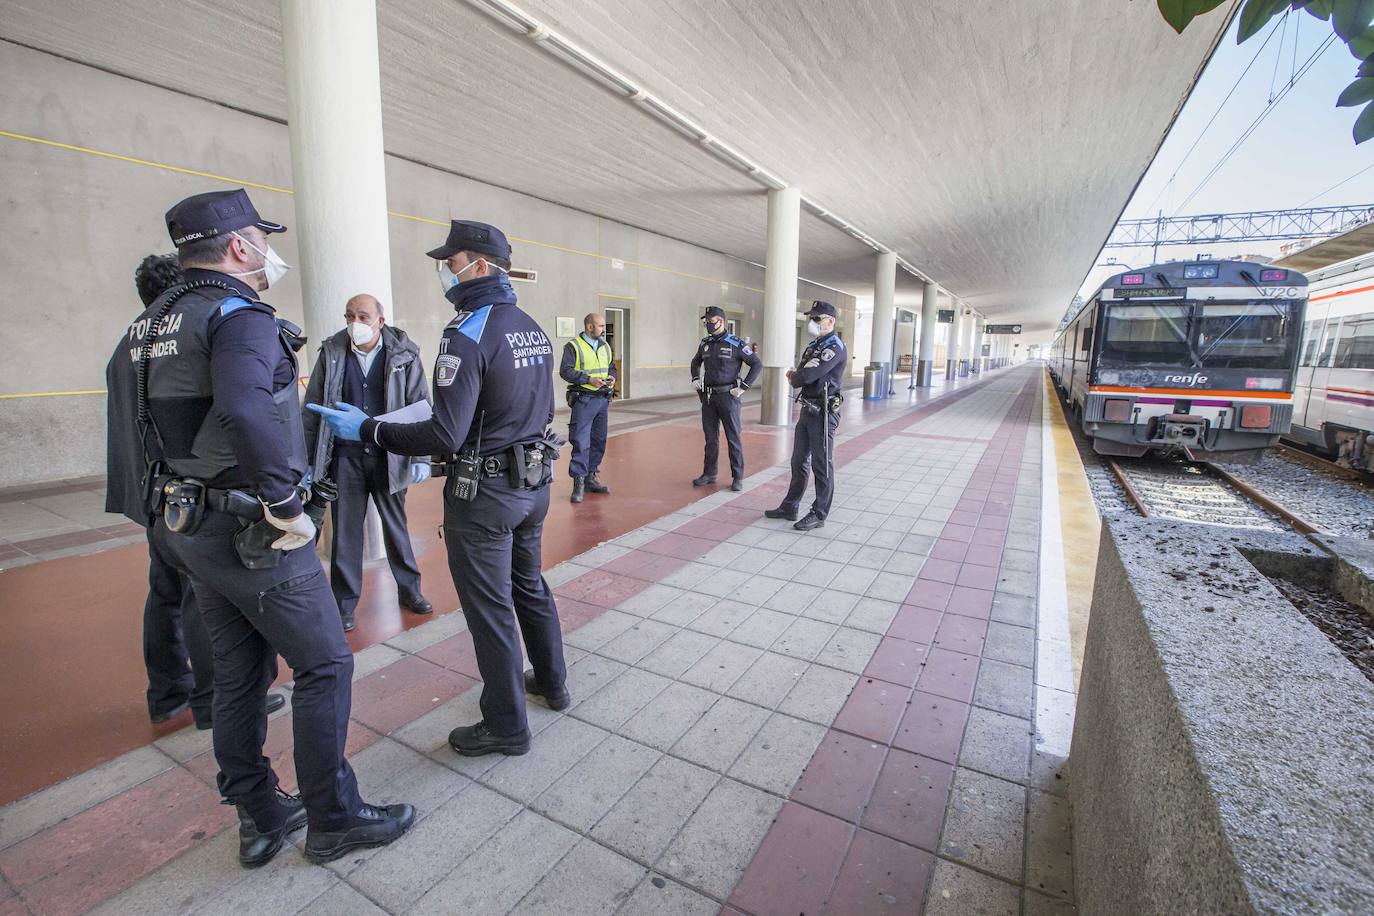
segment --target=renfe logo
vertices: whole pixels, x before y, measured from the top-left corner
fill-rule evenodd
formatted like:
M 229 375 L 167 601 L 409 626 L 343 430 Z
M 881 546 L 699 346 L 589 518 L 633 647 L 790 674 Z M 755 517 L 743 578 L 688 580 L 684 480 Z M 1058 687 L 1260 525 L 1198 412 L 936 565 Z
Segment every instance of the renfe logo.
M 1205 384 L 1208 380 L 1207 376 L 1195 373 L 1191 375 L 1168 375 L 1164 376 L 1164 381 L 1168 383 L 1192 386 Z

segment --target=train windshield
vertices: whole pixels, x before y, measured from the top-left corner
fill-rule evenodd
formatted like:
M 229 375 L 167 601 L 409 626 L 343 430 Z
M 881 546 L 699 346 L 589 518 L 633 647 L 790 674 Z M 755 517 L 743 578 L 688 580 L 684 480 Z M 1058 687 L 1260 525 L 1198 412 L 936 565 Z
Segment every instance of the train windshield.
M 1189 340 L 1189 328 L 1192 311 L 1191 304 L 1134 304 L 1112 305 L 1108 311 L 1108 319 L 1100 350 L 1099 366 L 1106 368 L 1131 368 L 1143 365 L 1186 368 L 1193 367 L 1193 355 Z
M 1199 309 L 1196 365 L 1200 368 L 1241 368 L 1282 370 L 1290 368 L 1297 343 L 1293 318 L 1294 303 L 1290 301 L 1254 300 L 1249 302 L 1203 303 Z

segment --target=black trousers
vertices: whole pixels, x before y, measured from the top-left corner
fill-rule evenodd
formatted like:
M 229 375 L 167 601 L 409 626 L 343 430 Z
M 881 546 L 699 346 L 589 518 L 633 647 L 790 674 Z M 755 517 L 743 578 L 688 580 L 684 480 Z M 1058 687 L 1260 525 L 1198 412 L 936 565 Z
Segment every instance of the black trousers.
M 740 401 L 726 390 L 711 394 L 705 394 L 702 403 L 701 416 L 705 440 L 703 475 L 713 477 L 717 474 L 720 429 L 723 427 L 727 446 L 732 479 L 742 479 L 744 475 L 744 460 L 741 436 Z
M 255 813 L 269 809 L 278 780 L 262 750 L 267 731 L 264 696 L 276 673 L 279 653 L 293 669 L 295 685 L 292 697 L 295 765 L 309 826 L 322 831 L 346 827 L 361 805 L 354 774 L 344 755 L 351 704 L 352 655 L 313 543 L 286 553 L 275 569 L 248 570 L 239 560 L 232 541 L 241 524 L 231 516 L 213 513 L 193 536 L 167 535 L 191 577 L 202 616 L 212 642 L 214 658 L 213 744 L 220 771 L 216 781 L 223 796 Z
M 149 591 L 145 604 L 143 623 L 144 657 L 148 678 L 147 701 L 150 716 L 162 715 L 188 702 L 198 722 L 208 721 L 211 715 L 214 669 L 209 636 L 204 626 L 186 570 L 168 542 L 169 534 L 164 528 L 154 527 L 147 530 L 149 553 Z
M 815 475 L 815 497 L 810 510 L 823 519 L 828 515 L 833 495 L 833 453 L 834 435 L 840 420 L 838 412 L 830 412 L 828 419 L 828 431 L 820 413 L 812 412 L 804 404 L 795 428 L 791 467 L 791 483 L 781 506 L 791 512 L 797 512 L 807 485 L 808 467 Z
M 573 478 L 597 475 L 605 452 L 608 433 L 608 414 L 610 398 L 604 396 L 584 394 L 579 396 L 572 405 L 569 423 L 569 439 L 572 446 L 569 473 Z
M 352 611 L 359 602 L 362 584 L 363 548 L 366 511 L 369 499 L 375 504 L 382 524 L 385 551 L 401 600 L 420 595 L 420 575 L 409 536 L 405 505 L 405 491 L 390 494 L 386 454 L 370 455 L 357 451 L 338 451 L 332 463 L 332 475 L 340 493 L 331 507 L 333 532 L 331 551 L 330 586 L 340 611 Z
M 563 686 L 566 676 L 562 636 L 555 600 L 541 573 L 542 526 L 549 507 L 550 488 L 546 485 L 537 490 L 514 489 L 504 476 L 481 479 L 475 499 L 467 503 L 446 495 L 444 533 L 449 565 L 473 642 L 483 686 L 480 704 L 483 720 L 494 734 L 505 736 L 523 732 L 527 726 L 520 641 L 521 635 L 538 683 L 549 690 Z

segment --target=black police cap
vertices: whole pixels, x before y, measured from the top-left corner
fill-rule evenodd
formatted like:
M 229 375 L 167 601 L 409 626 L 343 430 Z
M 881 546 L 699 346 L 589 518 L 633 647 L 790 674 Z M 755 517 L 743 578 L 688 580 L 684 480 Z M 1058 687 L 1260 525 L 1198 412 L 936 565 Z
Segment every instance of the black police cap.
M 212 237 L 249 226 L 255 226 L 266 233 L 285 232 L 285 225 L 263 220 L 259 215 L 244 189 L 208 192 L 191 196 L 179 202 L 166 212 L 165 219 L 168 232 L 174 245 L 178 247 L 190 242 Z
M 826 316 L 837 318 L 837 311 L 834 305 L 824 300 L 814 300 L 807 314 L 807 318 L 816 318 Z
M 703 319 L 703 321 L 712 317 L 726 318 L 726 313 L 722 308 L 714 306 L 706 307 Z
M 511 248 L 507 239 L 503 232 L 494 226 L 479 222 L 460 220 L 452 220 L 450 229 L 445 245 L 427 252 L 428 257 L 439 260 L 445 260 L 462 251 L 509 260 L 511 256 Z

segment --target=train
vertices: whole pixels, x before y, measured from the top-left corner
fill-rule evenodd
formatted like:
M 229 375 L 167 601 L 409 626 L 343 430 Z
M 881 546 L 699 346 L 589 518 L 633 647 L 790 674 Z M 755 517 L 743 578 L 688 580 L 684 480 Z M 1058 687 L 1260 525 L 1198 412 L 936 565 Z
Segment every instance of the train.
M 1181 454 L 1191 459 L 1243 463 L 1253 461 L 1290 431 L 1309 283 L 1304 273 L 1245 261 L 1202 260 L 1165 263 L 1114 274 L 1073 313 L 1054 338 L 1047 358 L 1048 369 L 1073 418 L 1100 455 L 1138 457 L 1150 452 Z
M 1374 253 L 1309 273 L 1309 299 L 1294 395 L 1291 438 L 1316 449 L 1340 465 L 1368 472 L 1374 471 Z

